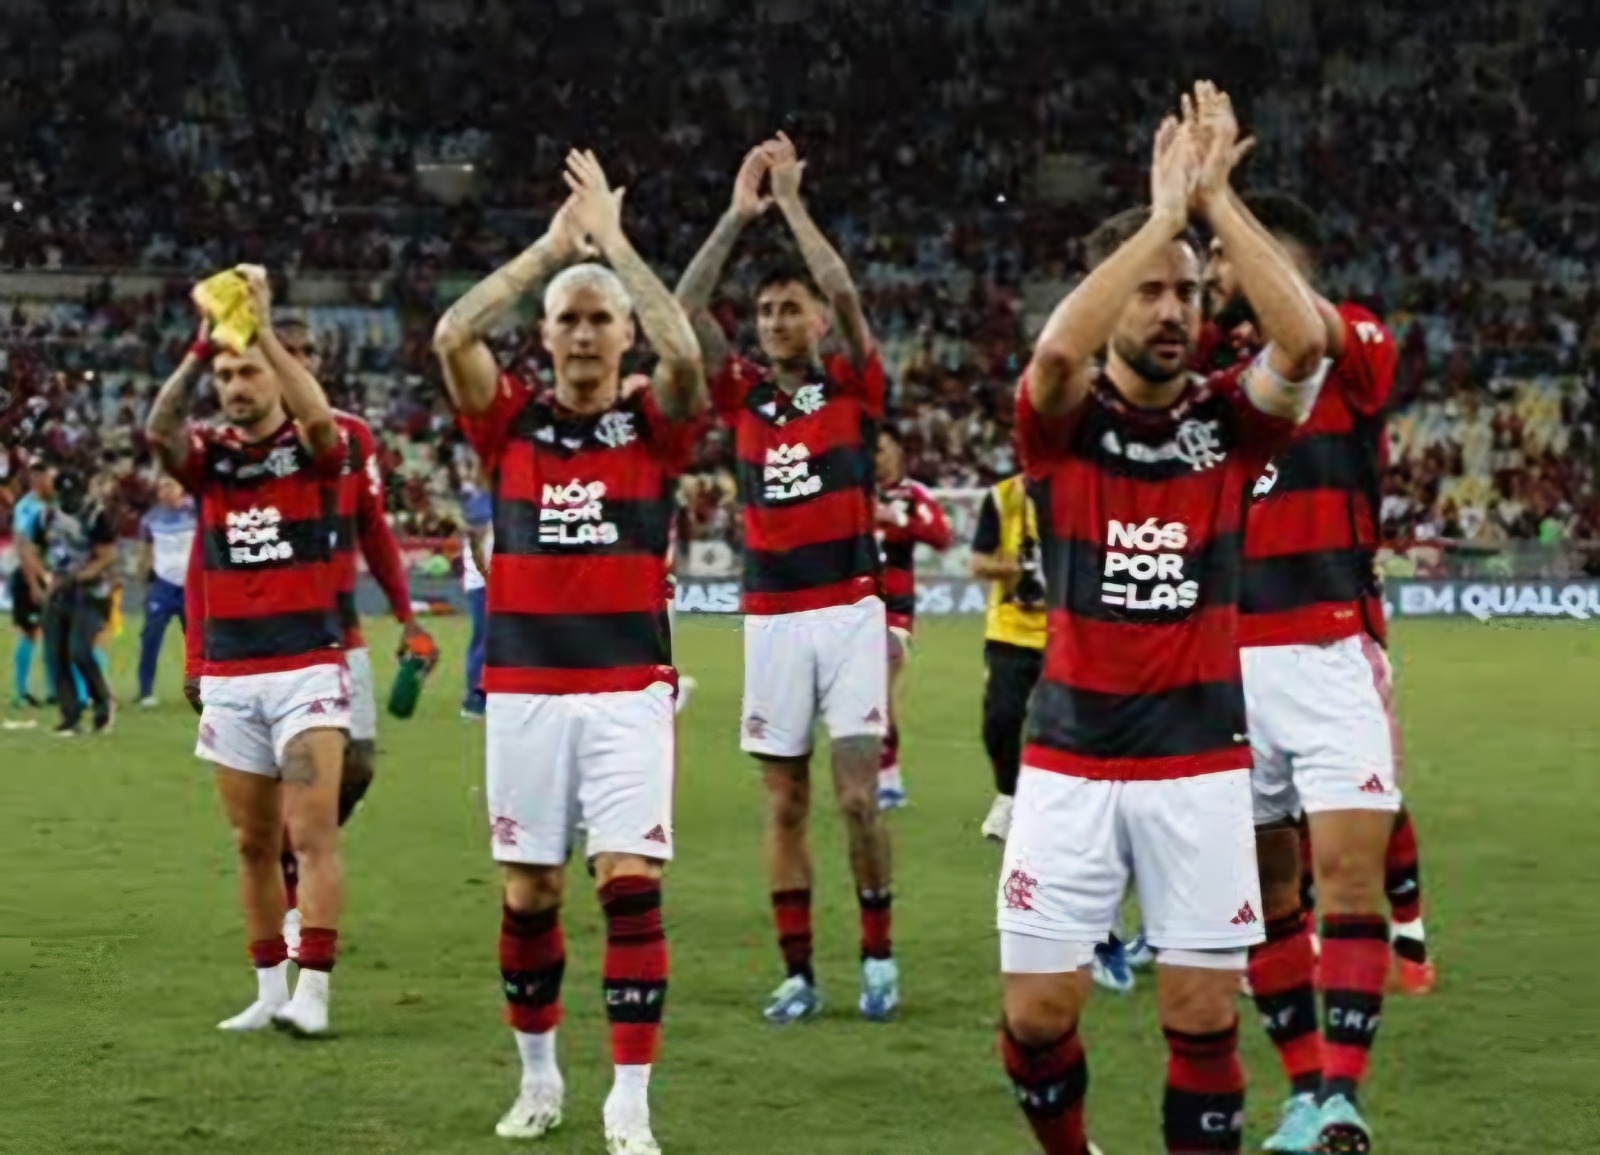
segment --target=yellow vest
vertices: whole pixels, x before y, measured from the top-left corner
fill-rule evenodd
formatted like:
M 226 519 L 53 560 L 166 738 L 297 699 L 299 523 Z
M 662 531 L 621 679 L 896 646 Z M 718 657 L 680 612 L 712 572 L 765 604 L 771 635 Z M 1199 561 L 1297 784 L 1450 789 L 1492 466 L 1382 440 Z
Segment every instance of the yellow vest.
M 1027 648 L 1044 649 L 1046 642 L 1046 611 L 1042 608 L 1024 607 L 1015 601 L 1013 593 L 1014 581 L 995 580 L 991 583 L 986 629 L 986 639 Z M 1037 561 L 1039 539 L 1036 509 L 1026 494 L 1024 477 L 1019 474 L 998 483 L 991 492 L 1000 518 L 1000 545 L 998 556 L 1005 558 L 1023 558 L 1024 544 Z

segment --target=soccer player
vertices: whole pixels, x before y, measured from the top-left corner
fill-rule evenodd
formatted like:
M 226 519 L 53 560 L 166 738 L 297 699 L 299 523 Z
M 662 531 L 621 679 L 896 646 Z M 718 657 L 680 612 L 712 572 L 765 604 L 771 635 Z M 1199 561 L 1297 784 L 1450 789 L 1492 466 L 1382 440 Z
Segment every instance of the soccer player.
M 1037 512 L 1026 492 L 1025 476 L 1020 473 L 996 483 L 986 494 L 980 507 L 969 559 L 972 576 L 990 581 L 984 648 L 985 681 L 982 711 L 983 740 L 993 773 L 997 794 L 980 828 L 984 836 L 1003 845 L 1010 832 L 1018 773 L 1020 769 L 1027 704 L 1043 668 L 1046 633 L 1045 593 L 1040 562 Z
M 927 489 L 906 476 L 904 449 L 895 430 L 887 426 L 879 430 L 876 460 L 878 491 L 876 518 L 888 626 L 890 719 L 880 761 L 878 795 L 880 810 L 904 807 L 907 798 L 899 759 L 898 696 L 905 665 L 910 656 L 916 601 L 914 554 L 918 542 L 942 553 L 953 543 L 953 533 L 942 508 Z
M 226 1031 L 256 1030 L 271 1023 L 311 1036 L 327 1030 L 330 974 L 335 962 L 344 885 L 337 816 L 342 765 L 349 723 L 349 675 L 341 652 L 334 510 L 348 446 L 321 387 L 264 322 L 254 342 L 242 352 L 212 348 L 203 324 L 198 338 L 152 405 L 146 432 L 160 462 L 199 502 L 198 556 L 191 574 L 197 602 L 190 619 L 202 645 L 198 757 L 217 763 L 216 782 L 238 846 L 241 896 L 259 997 L 248 1009 L 218 1025 Z M 297 959 L 301 972 L 292 1000 L 288 989 L 287 946 L 281 931 L 286 909 L 279 854 L 286 829 L 299 857 L 302 930 Z M 222 426 L 192 425 L 184 419 L 195 385 L 209 363 L 222 405 Z M 242 265 L 257 317 L 271 318 L 271 296 L 264 269 Z
M 1130 877 L 1136 882 L 1150 941 L 1159 952 L 1157 1000 L 1170 1053 L 1163 1112 L 1167 1152 L 1239 1152 L 1245 1093 L 1235 1002 L 1248 946 L 1262 938 L 1250 808 L 1249 757 L 1237 643 L 1237 581 L 1245 500 L 1250 486 L 1314 398 L 1326 338 L 1310 295 L 1292 266 L 1225 193 L 1229 172 L 1243 152 L 1226 98 L 1202 82 L 1181 123 L 1168 117 L 1155 136 L 1151 208 L 1125 213 L 1103 224 L 1086 246 L 1091 272 L 1049 317 L 1018 389 L 1018 427 L 1039 525 L 1050 619 L 1045 667 L 1033 697 L 1014 814 L 998 894 L 1004 996 L 1003 1057 L 1023 1110 L 1048 1155 L 1084 1155 L 1086 1063 L 1076 1026 L 1089 991 L 1092 949 L 1110 932 Z M 1186 234 L 1191 206 L 1225 240 L 1269 344 L 1258 358 L 1230 373 L 1200 380 L 1187 372 L 1199 327 L 1199 259 Z M 1092 358 L 1108 347 L 1103 369 Z
M 503 1138 L 535 1139 L 560 1123 L 565 1089 L 555 1055 L 565 951 L 559 908 L 577 823 L 581 822 L 607 928 L 603 983 L 615 1073 L 603 1118 L 610 1155 L 658 1155 L 649 1117 L 648 1080 L 658 1052 L 669 965 L 660 909 L 663 865 L 673 856 L 674 692 L 664 564 L 678 474 L 689 459 L 695 418 L 705 408 L 705 378 L 692 326 L 672 295 L 632 247 L 621 225 L 622 190 L 612 190 L 592 153 L 572 153 L 565 177 L 574 193 L 539 241 L 464 295 L 442 318 L 434 336 L 447 387 L 494 494 L 495 554 L 488 576 L 489 629 L 485 673 L 488 795 L 494 856 L 506 869 L 500 958 L 507 1013 L 524 1066 L 520 1094 L 496 1128 Z M 531 288 L 547 279 L 541 337 L 553 360 L 554 389 L 539 389 L 498 367 L 484 338 Z M 634 315 L 659 360 L 650 387 L 623 394 L 620 363 L 636 339 Z M 609 264 L 574 264 L 591 244 Z
M 158 705 L 154 695 L 155 677 L 167 625 L 176 617 L 182 631 L 186 631 L 185 585 L 189 558 L 196 538 L 196 511 L 176 478 L 162 477 L 157 485 L 157 503 L 141 518 L 139 570 L 147 583 L 145 612 L 138 672 L 140 706 L 148 708 Z
M 863 1015 L 878 1022 L 890 1018 L 899 1001 L 898 972 L 891 946 L 891 861 L 887 827 L 879 822 L 877 777 L 888 714 L 886 628 L 876 533 L 875 426 L 884 414 L 884 369 L 847 266 L 812 221 L 800 194 L 802 163 L 783 134 L 749 152 L 737 176 L 732 204 L 680 280 L 677 294 L 693 318 L 713 374 L 712 402 L 734 433 L 744 514 L 745 683 L 740 745 L 762 764 L 768 798 L 765 853 L 779 942 L 787 973 L 764 1014 L 778 1025 L 814 1016 L 821 1004 L 812 963 L 812 863 L 808 837 L 812 728 L 820 716 L 830 733 L 835 788 L 847 833 L 860 913 Z M 756 286 L 757 332 L 765 364 L 729 356 L 727 342 L 707 309 L 711 295 L 741 230 L 775 205 L 791 228 L 815 287 L 799 269 L 773 268 Z M 824 358 L 819 349 L 834 321 L 846 352 Z
M 48 587 L 48 575 L 35 543 L 39 528 L 56 499 L 56 467 L 41 457 L 35 457 L 29 465 L 29 488 L 13 509 L 12 529 L 19 563 L 9 577 L 13 624 L 18 634 L 14 652 L 13 707 L 39 705 L 29 691 L 33 654 L 40 640 L 44 606 Z M 54 660 L 49 657 L 47 646 L 47 698 L 54 702 L 55 692 Z
M 1332 364 L 1316 405 L 1290 445 L 1258 482 L 1248 518 L 1240 603 L 1243 673 L 1254 758 L 1254 804 L 1267 941 L 1251 951 L 1250 988 L 1292 1085 L 1282 1125 L 1266 1144 L 1266 1151 L 1366 1151 L 1371 1137 L 1356 1103 L 1378 1025 L 1390 960 L 1388 920 L 1382 915 L 1388 847 L 1410 835 L 1397 782 L 1399 751 L 1381 595 L 1375 569 L 1387 406 L 1399 353 L 1392 335 L 1366 308 L 1315 298 Z M 1313 276 L 1320 229 L 1311 211 L 1288 195 L 1259 194 L 1242 199 L 1246 209 L 1308 280 Z M 1224 237 L 1213 242 L 1207 285 L 1216 322 L 1225 334 L 1256 320 Z M 1319 1034 L 1310 912 L 1302 908 L 1299 823 L 1303 812 L 1310 837 L 1318 902 L 1323 912 L 1321 971 L 1326 1038 Z

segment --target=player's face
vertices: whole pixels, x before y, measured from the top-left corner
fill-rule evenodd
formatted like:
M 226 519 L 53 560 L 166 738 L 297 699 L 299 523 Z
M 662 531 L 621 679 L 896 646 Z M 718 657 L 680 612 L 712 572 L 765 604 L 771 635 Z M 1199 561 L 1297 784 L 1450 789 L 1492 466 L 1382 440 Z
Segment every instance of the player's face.
M 320 356 L 316 349 L 315 343 L 309 330 L 295 326 L 282 330 L 279 334 L 280 342 L 288 353 L 315 377 L 320 371 Z
M 224 419 L 235 427 L 248 428 L 259 424 L 268 418 L 280 399 L 280 383 L 258 346 L 253 344 L 243 353 L 224 351 L 218 354 L 213 363 L 213 372 Z
M 882 485 L 894 485 L 902 480 L 904 472 L 904 461 L 902 448 L 893 438 L 885 434 L 879 434 L 876 456 L 876 474 L 878 482 Z
M 1144 379 L 1157 384 L 1169 381 L 1187 369 L 1197 340 L 1200 321 L 1199 260 L 1190 245 L 1176 240 L 1149 264 L 1134 294 L 1124 306 L 1110 342 L 1115 353 Z
M 772 361 L 780 363 L 812 360 L 828 328 L 827 318 L 821 305 L 805 285 L 794 281 L 769 286 L 762 290 L 757 299 L 757 333 L 761 349 Z
M 177 508 L 183 504 L 184 492 L 180 483 L 170 476 L 163 476 L 157 486 L 157 498 L 160 503 L 168 507 Z
M 544 346 L 552 356 L 556 379 L 568 385 L 587 390 L 618 379 L 623 356 L 634 343 L 635 332 L 632 318 L 621 311 L 607 294 L 593 286 L 579 285 L 570 288 L 554 300 L 542 326 Z
M 1221 239 L 1215 237 L 1211 243 L 1208 259 L 1203 277 L 1203 290 L 1205 317 L 1227 330 L 1232 330 L 1242 323 L 1253 319 L 1249 305 L 1240 289 L 1234 266 L 1228 258 Z

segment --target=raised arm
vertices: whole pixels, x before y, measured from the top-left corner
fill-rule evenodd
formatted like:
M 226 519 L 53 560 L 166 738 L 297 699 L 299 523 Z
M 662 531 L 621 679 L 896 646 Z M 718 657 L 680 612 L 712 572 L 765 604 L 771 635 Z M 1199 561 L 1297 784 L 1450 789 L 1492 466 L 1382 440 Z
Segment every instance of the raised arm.
M 610 264 L 632 299 L 639 324 L 658 359 L 651 386 L 662 412 L 675 421 L 689 419 L 705 411 L 709 394 L 699 345 L 685 309 L 633 247 L 622 229 L 620 211 L 625 189 L 611 190 L 601 167 L 592 152 L 571 152 L 565 178 L 572 191 L 573 222 L 590 238 Z
M 470 418 L 486 413 L 493 401 L 500 370 L 486 342 L 487 336 L 524 295 L 539 292 L 564 266 L 588 255 L 581 238 L 570 226 L 570 200 L 556 215 L 549 230 L 538 241 L 473 287 L 449 308 L 436 325 L 432 346 L 442 365 L 445 384 L 456 411 Z
M 1237 196 L 1229 194 L 1229 177 L 1233 168 L 1251 147 L 1252 141 L 1239 142 L 1237 123 L 1228 97 L 1208 82 L 1199 82 L 1193 98 L 1185 97 L 1185 119 L 1200 141 L 1200 161 L 1194 195 L 1196 205 L 1221 240 L 1268 345 L 1265 360 L 1266 373 L 1255 369 L 1246 376 L 1244 385 L 1259 408 L 1277 417 L 1300 418 L 1315 400 L 1316 384 L 1327 346 L 1327 327 L 1313 292 L 1285 251 L 1270 238 Z
M 710 313 L 709 305 L 739 236 L 745 227 L 769 208 L 773 200 L 760 194 L 760 184 L 770 165 L 765 148 L 757 147 L 747 154 L 736 177 L 732 202 L 682 275 L 675 289 L 675 296 L 688 314 L 701 347 L 704 363 L 715 370 L 721 367 L 729 352 L 727 340 L 719 324 Z
M 240 265 L 237 270 L 245 277 L 259 322 L 257 336 L 262 352 L 281 383 L 285 408 L 298 424 L 302 441 L 318 458 L 334 451 L 339 443 L 340 435 L 326 393 L 311 372 L 282 345 L 272 325 L 272 298 L 266 269 L 255 265 Z
M 1187 226 L 1189 193 L 1194 179 L 1194 150 L 1190 136 L 1177 119 L 1169 116 L 1155 133 L 1151 178 L 1152 203 L 1149 217 L 1138 231 L 1088 274 L 1054 310 L 1038 336 L 1027 372 L 1029 399 L 1035 412 L 1052 417 L 1064 417 L 1076 410 L 1089 396 L 1094 360 L 1110 338 L 1125 303 L 1136 293 L 1145 270 Z
M 145 431 L 152 452 L 166 472 L 182 480 L 190 449 L 187 417 L 193 403 L 194 391 L 214 352 L 209 339 L 209 323 L 202 319 L 195 338 L 185 356 L 173 373 L 158 391 L 147 416 Z
M 773 200 L 789 225 L 807 267 L 817 286 L 836 314 L 841 335 L 847 346 L 852 362 L 859 368 L 863 368 L 876 350 L 862 307 L 859 293 L 841 256 L 825 237 L 812 219 L 800 195 L 804 163 L 798 160 L 795 147 L 786 135 L 781 133 L 764 147 L 768 159 Z

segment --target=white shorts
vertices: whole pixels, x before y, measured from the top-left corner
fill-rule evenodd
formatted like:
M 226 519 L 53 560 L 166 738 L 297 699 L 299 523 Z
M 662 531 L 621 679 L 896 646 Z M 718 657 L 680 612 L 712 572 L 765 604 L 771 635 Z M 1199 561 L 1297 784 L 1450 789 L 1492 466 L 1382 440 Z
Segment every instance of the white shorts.
M 885 607 L 881 599 L 873 595 L 856 603 L 778 615 L 745 615 L 745 685 L 741 723 L 741 748 L 748 753 L 783 758 L 803 757 L 812 751 L 812 728 L 820 713 L 833 740 L 853 736 L 883 736 L 887 730 L 888 645 Z
M 669 861 L 673 855 L 672 807 L 675 767 L 675 718 L 673 689 L 664 682 L 639 691 L 553 695 L 489 693 L 486 701 L 487 793 L 494 859 L 501 862 L 553 866 L 568 862 L 579 821 L 587 831 L 587 857 L 612 852 Z
M 998 926 L 1003 933 L 1081 944 L 1100 943 L 1113 929 L 1130 879 L 1136 884 L 1148 943 L 1166 951 L 1233 951 L 1264 941 L 1248 769 L 1157 781 L 1100 781 L 1022 766 L 998 892 Z
M 278 778 L 286 746 L 293 738 L 307 730 L 327 728 L 350 730 L 350 680 L 345 666 L 327 663 L 296 670 L 271 673 L 201 678 L 202 712 L 195 755 L 231 769 Z
M 350 675 L 350 738 L 354 741 L 375 741 L 377 733 L 377 707 L 372 668 L 369 650 L 365 647 L 345 651 Z
M 1387 655 L 1369 636 L 1363 633 L 1325 645 L 1291 645 L 1245 648 L 1240 652 L 1255 770 L 1253 774 L 1255 822 L 1260 825 L 1317 812 L 1340 810 L 1397 811 L 1403 800 L 1398 786 L 1399 734 L 1393 710 L 1392 677 Z

